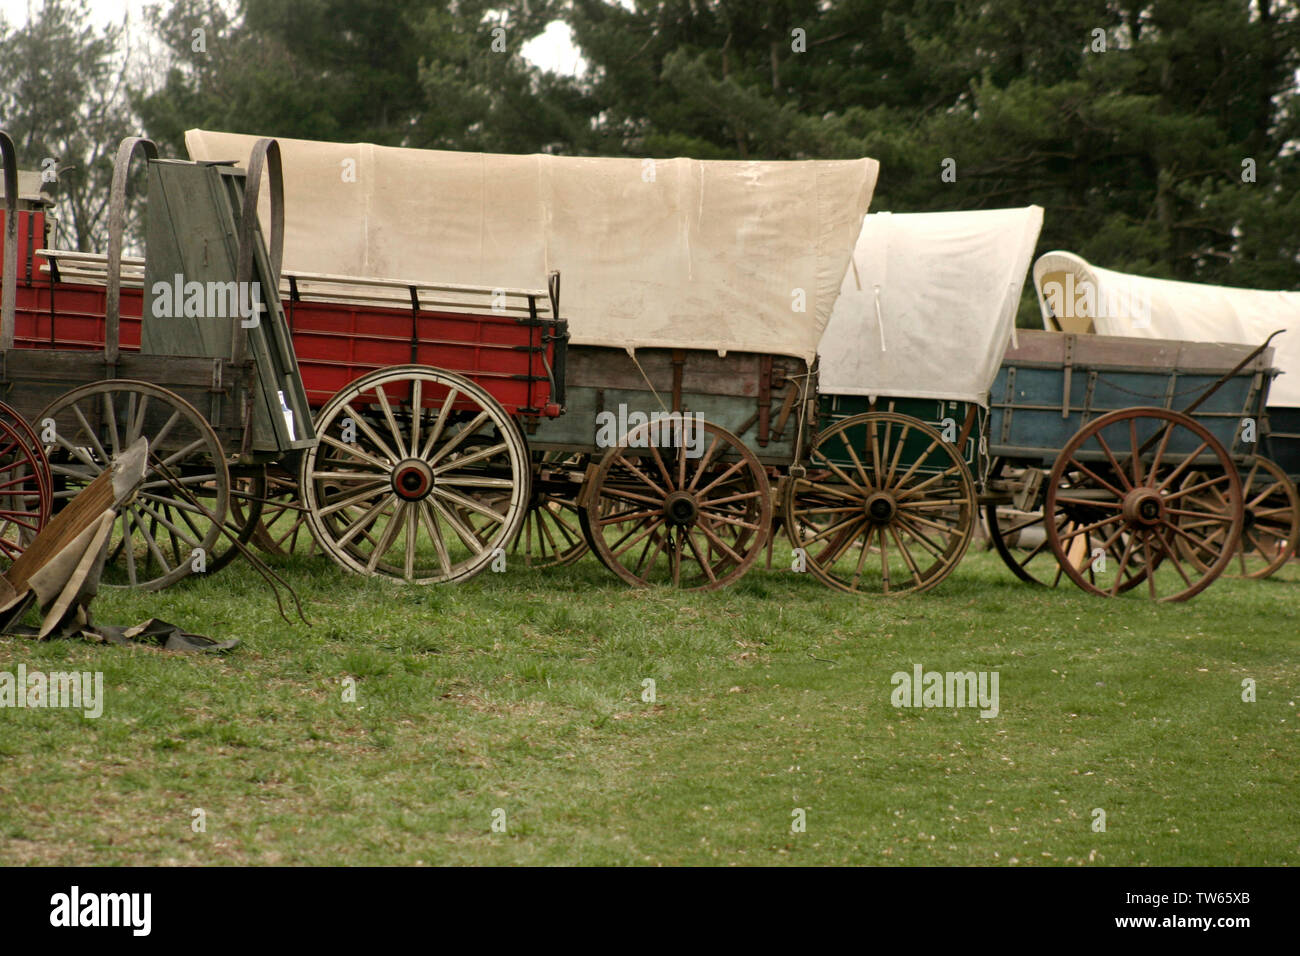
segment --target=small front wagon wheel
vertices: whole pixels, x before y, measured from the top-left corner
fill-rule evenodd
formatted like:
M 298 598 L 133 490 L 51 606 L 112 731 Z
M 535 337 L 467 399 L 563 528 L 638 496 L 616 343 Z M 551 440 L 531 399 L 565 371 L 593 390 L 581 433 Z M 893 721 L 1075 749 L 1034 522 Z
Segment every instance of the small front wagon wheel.
M 464 580 L 505 559 L 507 549 L 519 531 L 529 502 L 530 463 L 523 437 L 503 407 L 484 389 L 462 376 L 425 366 L 399 366 L 370 373 L 341 390 L 323 407 L 316 422 L 320 443 L 304 455 L 299 479 L 308 520 L 319 545 L 338 565 L 356 572 L 424 584 Z
M 568 565 L 580 559 L 589 549 L 581 524 L 577 499 L 589 456 L 584 453 L 573 454 L 554 451 L 533 453 L 534 469 L 531 500 L 521 533 L 516 538 L 510 553 L 511 560 L 520 560 L 528 568 L 548 568 Z
M 957 448 L 932 427 L 910 416 L 889 412 L 870 412 L 839 421 L 817 436 L 804 477 L 792 477 L 786 484 L 784 510 L 787 532 L 794 547 L 801 549 L 808 569 L 827 585 L 850 593 L 899 595 L 929 590 L 950 574 L 968 548 L 977 518 L 977 502 L 973 479 Z
M 1269 577 L 1289 561 L 1300 535 L 1300 495 L 1281 466 L 1262 456 L 1256 456 L 1252 465 L 1242 478 L 1244 516 L 1240 542 L 1229 572 L 1243 577 L 1261 579 Z M 1200 470 L 1189 472 L 1180 484 L 1186 488 L 1200 488 L 1188 497 L 1198 505 L 1212 507 L 1222 504 L 1222 488 L 1206 483 L 1209 476 Z M 1213 551 L 1188 540 L 1180 539 L 1180 553 L 1199 568 L 1207 567 L 1214 559 Z M 1218 543 L 1211 536 L 1209 545 Z
M 253 543 L 266 554 L 280 557 L 296 554 L 311 556 L 315 554 L 318 546 L 310 530 L 299 484 L 297 469 L 291 473 L 274 468 L 268 471 L 266 495 L 252 539 Z
M 641 425 L 624 436 L 621 447 L 610 448 L 586 482 L 580 514 L 584 533 L 597 557 L 624 581 L 635 586 L 665 584 L 684 589 L 714 590 L 735 581 L 747 571 L 762 552 L 771 520 L 770 485 L 764 468 L 755 455 L 732 433 L 706 420 L 675 447 L 656 447 L 655 423 Z

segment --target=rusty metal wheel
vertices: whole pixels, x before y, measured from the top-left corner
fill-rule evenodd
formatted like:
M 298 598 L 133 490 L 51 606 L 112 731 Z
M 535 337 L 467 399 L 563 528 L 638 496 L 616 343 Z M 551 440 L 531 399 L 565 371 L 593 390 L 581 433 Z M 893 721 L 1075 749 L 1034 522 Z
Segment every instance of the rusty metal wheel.
M 20 414 L 0 401 L 0 572 L 18 557 L 49 519 L 52 511 L 52 478 L 43 449 L 36 435 Z
M 871 412 L 841 420 L 818 435 L 809 458 L 807 475 L 787 481 L 784 508 L 787 531 L 794 547 L 802 550 L 808 569 L 829 586 L 851 593 L 897 595 L 927 591 L 949 575 L 963 556 L 973 535 L 978 510 L 974 482 L 957 449 L 932 427 L 910 416 L 892 412 Z
M 299 481 L 310 527 L 320 547 L 339 565 L 350 570 L 423 584 L 456 581 L 471 577 L 501 559 L 521 527 L 528 504 L 531 468 L 523 437 L 509 415 L 487 391 L 462 376 L 425 366 L 412 365 L 382 369 L 359 379 L 335 394 L 316 419 L 320 444 L 304 453 Z
M 702 422 L 701 454 L 693 458 L 688 452 L 699 436 L 670 447 L 654 447 L 654 422 L 641 425 L 624 436 L 619 447 L 609 449 L 584 485 L 580 516 L 584 533 L 598 559 L 623 580 L 636 587 L 665 583 L 677 588 L 713 590 L 739 579 L 762 553 L 771 518 L 770 486 L 763 466 L 735 435 L 715 424 Z
M 1283 469 L 1268 458 L 1257 456 L 1242 480 L 1244 516 L 1240 541 L 1231 568 L 1238 576 L 1259 579 L 1267 578 L 1284 565 L 1294 553 L 1300 530 L 1300 494 Z M 1187 488 L 1203 487 L 1190 493 L 1189 498 L 1208 506 L 1224 504 L 1221 486 L 1204 484 L 1208 476 L 1204 471 L 1190 471 L 1180 485 Z M 1180 552 L 1200 569 L 1212 563 L 1214 555 L 1184 539 L 1180 539 Z M 1219 538 L 1217 531 L 1210 544 L 1218 544 Z
M 1152 600 L 1181 602 L 1200 592 L 1224 571 L 1234 556 L 1243 522 L 1241 480 L 1227 452 L 1206 428 L 1182 413 L 1160 408 L 1128 408 L 1105 414 L 1081 428 L 1060 452 L 1048 480 L 1045 507 L 1049 545 L 1067 575 L 1083 590 L 1102 596 L 1114 596 L 1134 581 L 1143 581 Z M 1202 551 L 1209 558 L 1202 567 L 1187 559 L 1185 546 Z M 1183 479 L 1196 469 L 1208 476 L 1190 486 Z M 1080 539 L 1095 544 L 1080 562 L 1078 555 Z
M 531 498 L 522 529 L 511 548 L 511 560 L 520 559 L 526 567 L 541 568 L 564 566 L 575 562 L 588 552 L 589 546 L 582 530 L 578 497 L 590 455 L 548 451 L 533 452 L 534 469 Z
M 37 416 L 40 423 L 51 419 L 53 431 L 44 447 L 54 479 L 55 510 L 67 503 L 141 436 L 149 438 L 150 459 L 145 479 L 131 503 L 121 509 L 109 546 L 108 558 L 101 581 L 104 585 L 159 590 L 180 580 L 202 565 L 210 572 L 228 510 L 230 478 L 220 441 L 204 417 L 179 395 L 154 384 L 128 380 L 112 380 L 84 385 L 59 397 Z M 171 483 L 174 479 L 210 513 L 211 519 Z

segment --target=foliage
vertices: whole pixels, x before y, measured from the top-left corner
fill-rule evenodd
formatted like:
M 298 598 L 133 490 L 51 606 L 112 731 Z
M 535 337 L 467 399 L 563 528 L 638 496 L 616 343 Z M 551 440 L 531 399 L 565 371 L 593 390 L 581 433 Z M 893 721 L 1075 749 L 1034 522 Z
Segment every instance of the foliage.
M 59 242 L 82 251 L 98 250 L 106 244 L 107 210 L 113 160 L 119 141 L 133 131 L 122 68 L 129 57 L 124 26 L 110 26 L 100 29 L 88 24 L 89 0 L 44 0 L 27 24 L 15 29 L 0 21 L 0 125 L 13 137 L 22 168 L 54 169 L 58 180 L 48 188 L 57 198 L 55 213 L 64 230 Z
M 183 130 L 194 126 L 286 136 L 451 149 L 637 156 L 685 154 L 702 158 L 783 160 L 874 156 L 883 164 L 874 208 L 907 211 L 983 208 L 1038 203 L 1048 210 L 1040 249 L 1065 248 L 1122 271 L 1244 286 L 1300 288 L 1300 91 L 1300 9 L 1293 0 L 824 0 L 174 0 L 153 14 L 153 27 L 167 51 L 132 98 L 149 135 L 181 153 Z M 121 126 L 116 77 L 106 66 L 120 34 L 83 28 L 84 0 L 48 0 L 37 26 L 6 34 L 3 65 L 18 77 L 0 90 L 6 119 L 23 133 L 29 152 L 72 157 L 90 176 Z M 543 72 L 521 56 L 523 45 L 559 17 L 569 25 L 587 66 L 579 79 Z M 93 199 L 104 193 L 81 183 L 83 200 L 68 199 L 79 237 L 93 235 Z M 941 177 L 947 159 L 956 179 Z

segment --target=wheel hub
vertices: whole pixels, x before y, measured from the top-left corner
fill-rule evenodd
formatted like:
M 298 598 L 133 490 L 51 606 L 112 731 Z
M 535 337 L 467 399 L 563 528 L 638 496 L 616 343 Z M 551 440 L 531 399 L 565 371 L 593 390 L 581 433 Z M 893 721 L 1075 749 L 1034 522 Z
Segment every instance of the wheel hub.
M 1127 493 L 1124 498 L 1123 515 L 1130 524 L 1151 527 L 1159 524 L 1164 520 L 1166 507 L 1161 494 L 1151 488 L 1136 488 Z
M 865 503 L 864 509 L 869 519 L 878 524 L 886 524 L 893 520 L 898 510 L 897 503 L 893 496 L 886 492 L 876 491 L 869 495 Z
M 1245 508 L 1243 514 L 1243 524 L 1242 528 L 1243 532 L 1252 528 L 1256 520 L 1255 512 L 1250 508 Z
M 394 492 L 401 498 L 408 501 L 418 501 L 428 496 L 434 484 L 434 478 L 432 470 L 426 462 L 420 459 L 411 458 L 398 463 L 391 475 L 391 484 Z
M 681 491 L 674 491 L 666 497 L 663 507 L 663 512 L 669 524 L 680 527 L 690 525 L 694 523 L 699 513 L 699 508 L 693 496 L 689 492 Z

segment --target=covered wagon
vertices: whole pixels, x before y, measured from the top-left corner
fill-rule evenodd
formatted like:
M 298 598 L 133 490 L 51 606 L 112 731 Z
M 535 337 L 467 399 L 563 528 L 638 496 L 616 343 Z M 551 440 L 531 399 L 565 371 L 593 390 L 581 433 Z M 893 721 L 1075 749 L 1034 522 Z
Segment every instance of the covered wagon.
M 805 464 L 784 486 L 782 517 L 799 559 L 826 584 L 852 592 L 898 594 L 929 589 L 947 576 L 964 554 L 978 519 L 977 497 L 987 466 L 985 425 L 989 390 L 1014 327 L 1024 281 L 1042 223 L 1042 208 L 912 214 L 877 213 L 867 216 L 821 345 L 817 430 Z
M 1097 267 L 1070 252 L 1052 251 L 1039 258 L 1033 270 L 1045 328 L 1098 338 L 1092 348 L 1110 348 L 1114 356 L 1127 355 L 1130 365 L 1156 350 L 1153 369 L 1169 368 L 1171 347 L 1180 352 L 1169 374 L 1154 393 L 1147 382 L 1141 403 L 1171 407 L 1186 406 L 1238 360 L 1272 338 L 1272 350 L 1257 356 L 1224 385 L 1196 406 L 1193 416 L 1207 425 L 1229 452 L 1241 474 L 1244 512 L 1240 545 L 1236 550 L 1235 569 L 1246 576 L 1265 577 L 1282 565 L 1293 550 L 1300 530 L 1300 502 L 1293 484 L 1300 472 L 1300 292 L 1241 289 L 1133 275 Z M 1207 550 L 1184 544 L 1195 564 L 1204 564 Z M 1188 362 L 1200 363 L 1204 375 L 1189 374 Z
M 349 447 L 341 431 L 348 421 L 393 421 L 403 433 L 440 428 L 438 401 L 391 380 L 383 400 L 365 380 L 345 387 L 317 413 L 323 449 L 306 457 L 299 481 L 307 520 L 326 551 L 345 564 L 373 561 L 377 549 L 405 546 L 440 554 L 443 541 L 483 553 L 483 521 L 504 529 L 507 503 L 526 502 L 510 535 L 489 542 L 533 563 L 568 562 L 588 549 L 632 585 L 664 582 L 683 587 L 718 587 L 742 575 L 767 542 L 771 508 L 768 472 L 793 463 L 809 420 L 813 363 L 875 185 L 875 161 L 725 162 L 497 155 L 281 140 L 286 171 L 285 270 L 363 280 L 460 285 L 507 292 L 521 275 L 563 273 L 567 350 L 543 371 L 554 383 L 553 402 L 566 413 L 507 416 L 533 464 L 453 492 L 438 483 L 440 462 L 426 462 L 430 480 L 391 494 L 384 490 L 395 468 L 425 476 L 419 447 L 383 449 L 364 432 Z M 186 143 L 195 159 L 238 157 L 250 138 L 191 130 Z M 508 436 L 470 434 L 459 456 L 490 455 Z M 396 537 L 386 534 L 400 509 L 410 529 Z

